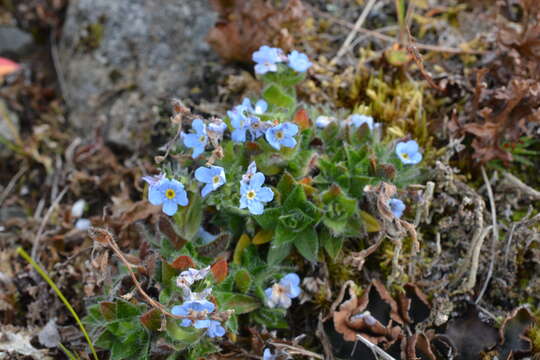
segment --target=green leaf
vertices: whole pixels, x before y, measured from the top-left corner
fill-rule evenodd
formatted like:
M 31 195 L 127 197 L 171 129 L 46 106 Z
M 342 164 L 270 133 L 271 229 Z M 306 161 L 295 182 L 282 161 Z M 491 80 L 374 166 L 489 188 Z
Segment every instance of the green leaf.
M 276 265 L 278 264 L 290 254 L 292 244 L 291 243 L 287 243 L 283 244 L 280 245 L 274 242 L 272 242 L 267 255 L 267 261 L 269 265 Z
M 285 195 L 290 194 L 293 189 L 294 185 L 295 187 L 296 182 L 290 173 L 286 172 L 281 176 L 280 180 L 277 185 L 277 188 L 279 192 L 282 196 L 287 196 Z
M 215 295 L 219 302 L 221 307 L 225 309 L 233 309 L 237 315 L 248 313 L 255 310 L 261 306 L 260 301 L 255 297 L 238 293 L 218 291 L 216 291 Z
M 244 293 L 244 294 L 248 292 L 251 286 L 252 282 L 252 278 L 249 272 L 245 269 L 240 269 L 235 275 L 235 285 L 238 290 L 242 293 Z
M 208 340 L 204 339 L 204 340 L 200 342 L 197 346 L 190 350 L 188 355 L 187 360 L 192 360 L 207 359 L 209 354 L 213 354 L 218 352 L 222 349 L 212 342 Z
M 262 95 L 265 100 L 270 104 L 288 109 L 292 109 L 295 105 L 295 99 L 287 94 L 285 90 L 279 85 L 275 83 L 271 83 L 264 89 Z
M 280 224 L 277 225 L 276 229 L 272 243 L 272 247 L 275 245 L 279 246 L 284 245 L 290 243 L 294 241 L 297 235 L 293 230 L 284 225 L 280 223 Z
M 269 328 L 288 329 L 289 325 L 285 319 L 286 317 L 286 309 L 276 308 L 273 309 L 264 307 L 257 311 L 251 314 L 252 319 L 260 324 Z
M 191 198 L 185 214 L 185 219 L 183 231 L 185 237 L 189 240 L 193 240 L 198 232 L 202 222 L 203 216 L 203 205 L 204 205 L 202 197 L 197 193 Z
M 327 231 L 323 231 L 320 236 L 320 240 L 322 245 L 328 254 L 334 260 L 340 252 L 342 248 L 344 239 L 338 236 L 334 236 Z
M 284 212 L 288 212 L 288 210 L 292 210 L 298 208 L 302 209 L 306 202 L 307 202 L 307 198 L 304 191 L 302 186 L 296 185 L 284 202 L 283 204 Z
M 314 227 L 310 227 L 298 235 L 294 242 L 295 246 L 301 255 L 305 258 L 310 261 L 317 261 L 318 252 L 319 248 L 319 242 L 318 235 Z
M 166 329 L 169 336 L 174 340 L 180 341 L 188 344 L 195 343 L 202 335 L 203 331 L 196 329 L 192 327 L 183 327 L 179 325 L 179 320 L 173 319 L 167 319 Z
M 257 222 L 263 229 L 268 230 L 275 228 L 276 224 L 277 224 L 279 215 L 281 214 L 281 210 L 278 208 L 270 208 L 265 210 L 263 214 L 261 215 L 254 216 L 254 217 Z

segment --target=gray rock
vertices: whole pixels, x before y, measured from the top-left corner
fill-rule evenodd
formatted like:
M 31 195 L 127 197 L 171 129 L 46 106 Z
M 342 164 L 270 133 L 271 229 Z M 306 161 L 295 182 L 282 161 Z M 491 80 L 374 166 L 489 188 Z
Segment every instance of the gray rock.
M 8 57 L 20 57 L 27 54 L 31 51 L 33 43 L 33 39 L 31 35 L 13 26 L 0 26 L 0 55 Z
M 69 107 L 71 124 L 82 133 L 87 134 L 98 126 L 104 126 L 108 141 L 135 149 L 148 142 L 151 128 L 156 123 L 158 107 L 167 104 L 172 97 L 186 97 L 189 92 L 188 83 L 192 84 L 203 77 L 204 63 L 216 60 L 205 40 L 208 31 L 214 24 L 216 17 L 207 0 L 182 0 L 178 1 L 162 0 L 74 0 L 70 3 L 60 45 L 59 55 L 64 81 L 64 95 Z

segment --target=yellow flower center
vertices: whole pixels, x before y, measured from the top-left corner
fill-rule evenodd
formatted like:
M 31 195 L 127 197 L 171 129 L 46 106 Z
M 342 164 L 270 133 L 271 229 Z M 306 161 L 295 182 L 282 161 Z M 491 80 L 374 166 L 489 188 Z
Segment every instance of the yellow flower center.
M 260 123 L 258 122 L 254 122 L 251 126 L 253 127 L 251 128 L 257 129 L 260 125 Z
M 172 189 L 167 189 L 165 193 L 165 195 L 167 198 L 168 199 L 174 199 L 176 195 L 175 191 Z
M 213 183 L 216 184 L 220 182 L 220 177 L 217 175 L 213 177 L 212 180 Z
M 207 138 L 203 135 L 201 136 L 200 136 L 199 140 L 200 142 L 204 142 L 206 139 Z
M 280 140 L 284 138 L 284 133 L 282 131 L 278 131 L 277 133 L 276 131 L 276 137 L 279 141 Z
M 246 195 L 247 199 L 250 200 L 254 199 L 256 195 L 255 191 L 253 190 L 249 190 Z
M 408 153 L 402 153 L 401 156 L 405 159 L 409 159 L 409 157 Z

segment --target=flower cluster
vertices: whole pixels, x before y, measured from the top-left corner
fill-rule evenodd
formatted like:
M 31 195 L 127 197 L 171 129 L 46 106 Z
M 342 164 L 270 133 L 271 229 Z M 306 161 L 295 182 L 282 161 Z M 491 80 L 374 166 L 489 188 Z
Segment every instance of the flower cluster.
M 219 321 L 209 317 L 216 309 L 215 304 L 206 299 L 211 293 L 212 288 L 208 288 L 199 293 L 191 291 L 191 286 L 197 281 L 204 280 L 210 271 L 210 266 L 199 270 L 190 267 L 188 270 L 181 272 L 176 281 L 178 287 L 182 290 L 184 301 L 181 305 L 172 306 L 171 313 L 176 316 L 184 317 L 181 321 L 180 326 L 187 327 L 193 326 L 197 329 L 206 329 L 206 335 L 212 338 L 225 335 L 225 330 Z
M 298 297 L 302 291 L 299 285 L 300 283 L 300 279 L 298 275 L 294 273 L 289 273 L 282 278 L 279 283 L 275 283 L 272 287 L 267 288 L 265 291 L 267 305 L 271 308 L 277 307 L 281 307 L 286 309 L 290 307 L 292 302 L 292 299 Z
M 271 72 L 278 72 L 278 64 L 283 63 L 287 63 L 288 66 L 295 71 L 301 73 L 306 72 L 312 65 L 307 56 L 303 53 L 293 50 L 287 57 L 282 49 L 271 47 L 264 45 L 259 48 L 259 50 L 252 54 L 252 58 L 255 63 L 255 72 L 262 75 Z
M 212 338 L 222 336 L 225 334 L 225 330 L 219 321 L 215 320 L 209 318 L 209 315 L 215 311 L 215 305 L 211 302 L 207 300 L 195 300 L 191 301 L 187 301 L 180 305 L 174 306 L 171 311 L 172 315 L 184 317 L 181 321 L 181 326 L 188 327 L 192 326 L 198 329 L 206 329 L 206 335 Z

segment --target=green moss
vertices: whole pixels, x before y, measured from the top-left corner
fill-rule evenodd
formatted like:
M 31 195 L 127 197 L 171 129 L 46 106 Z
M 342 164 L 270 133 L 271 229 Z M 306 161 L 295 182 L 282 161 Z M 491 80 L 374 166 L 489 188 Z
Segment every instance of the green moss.
M 103 15 L 99 17 L 98 22 L 94 23 L 88 24 L 85 29 L 86 33 L 80 40 L 79 46 L 86 51 L 91 51 L 97 49 L 100 45 L 103 39 L 105 31 L 104 25 L 107 18 Z

